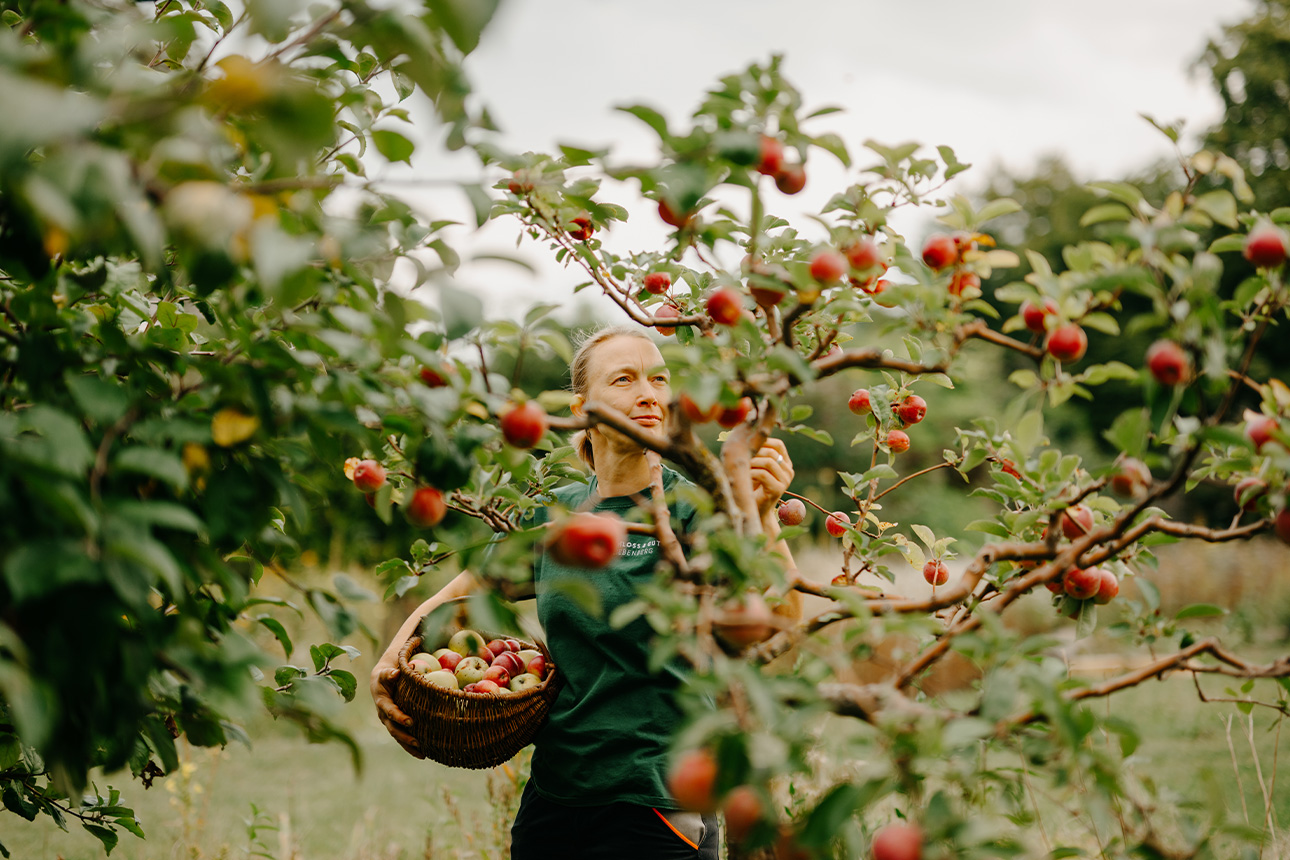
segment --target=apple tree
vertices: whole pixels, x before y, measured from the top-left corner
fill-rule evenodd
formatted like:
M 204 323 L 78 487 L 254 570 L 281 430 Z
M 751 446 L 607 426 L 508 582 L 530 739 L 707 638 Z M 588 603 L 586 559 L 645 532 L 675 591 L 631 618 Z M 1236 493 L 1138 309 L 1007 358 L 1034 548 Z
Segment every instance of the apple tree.
M 0 34 L 0 392 L 0 797 L 14 815 L 76 817 L 111 849 L 119 829 L 140 830 L 116 787 L 86 789 L 91 769 L 130 770 L 146 783 L 175 766 L 175 738 L 208 745 L 239 738 L 238 717 L 255 698 L 315 739 L 350 741 L 328 715 L 354 692 L 351 601 L 365 596 L 351 580 L 303 581 L 292 571 L 299 540 L 335 492 L 364 493 L 382 523 L 402 517 L 425 537 L 377 569 L 393 596 L 448 564 L 474 570 L 489 587 L 471 609 L 506 627 L 533 547 L 566 524 L 525 530 L 522 518 L 560 484 L 586 479 L 565 434 L 598 422 L 635 438 L 692 478 L 701 526 L 678 536 L 655 514 L 627 527 L 657 533 L 666 551 L 655 580 L 612 621 L 649 620 L 660 661 L 680 654 L 694 666 L 672 787 L 688 807 L 724 811 L 734 856 L 1224 856 L 1267 835 L 1176 804 L 1132 761 L 1137 729 L 1089 703 L 1171 672 L 1247 686 L 1245 702 L 1283 708 L 1287 660 L 1261 665 L 1189 627 L 1205 606 L 1164 618 L 1152 589 L 1138 577 L 1162 542 L 1241 540 L 1271 529 L 1288 540 L 1286 386 L 1248 373 L 1286 306 L 1284 212 L 1260 213 L 1236 160 L 1212 150 L 1183 158 L 1181 187 L 1157 199 L 1126 183 L 1103 183 L 1060 272 L 1030 253 L 1030 273 L 982 296 L 986 279 L 1019 266 L 1019 255 L 996 248 L 990 226 L 1018 204 L 945 195 L 943 184 L 966 169 L 950 147 L 841 141 L 782 75 L 778 58 L 721 79 L 682 129 L 644 104 L 626 108 L 658 142 L 657 159 L 623 165 L 609 152 L 509 153 L 497 147 L 459 69 L 496 4 L 448 0 L 406 5 L 182 2 L 156 4 L 23 2 L 6 9 Z M 568 393 L 516 389 L 524 358 L 568 357 L 568 337 L 543 305 L 514 320 L 484 320 L 480 301 L 450 282 L 457 257 L 434 222 L 367 173 L 375 162 L 407 160 L 416 147 L 405 126 L 416 92 L 433 100 L 450 148 L 474 147 L 491 187 L 464 189 L 480 218 L 509 218 L 639 326 L 658 328 L 678 400 L 661 439 L 599 403 L 578 419 L 558 415 Z M 750 458 L 768 434 L 797 436 L 832 450 L 848 510 L 814 510 L 810 498 L 785 503 L 783 536 L 794 540 L 805 517 L 828 518 L 839 566 L 794 570 L 771 552 L 750 477 Z M 1028 595 L 1051 593 L 1051 613 L 1083 636 L 1117 608 L 1116 635 L 1145 656 L 1140 667 L 1095 686 L 1070 675 L 1045 638 L 1021 636 L 1005 623 Z M 975 358 L 1002 352 L 1019 361 L 1008 402 L 987 402 L 930 463 L 910 469 L 939 387 L 972 388 Z M 1138 391 L 1108 430 L 1116 461 L 1093 464 L 1048 443 L 1045 418 L 1117 382 Z M 890 502 L 951 471 L 996 510 L 956 535 L 889 518 Z M 1243 514 L 1232 524 L 1178 523 L 1164 507 L 1202 482 L 1230 485 Z M 834 375 L 853 380 L 852 431 L 836 440 L 813 424 L 802 395 Z M 849 176 L 815 219 L 787 219 L 818 158 L 839 160 Z M 1135 366 L 1088 353 L 1086 331 L 1150 333 L 1152 346 Z M 953 655 L 973 662 L 982 681 L 965 695 L 939 698 L 924 688 L 927 674 Z M 660 248 L 621 248 L 612 229 L 627 218 L 658 219 L 671 229 Z M 859 681 L 851 666 L 893 637 L 905 653 L 886 679 Z M 280 619 L 300 610 L 318 614 L 334 641 L 297 646 Z M 795 591 L 817 600 L 802 618 L 752 613 L 750 591 L 786 605 Z M 943 225 L 926 243 L 908 243 L 899 213 L 924 210 Z M 433 308 L 392 285 L 398 260 L 436 290 Z M 1230 297 L 1215 290 L 1226 266 L 1244 256 L 1255 268 Z M 729 427 L 715 451 L 700 441 L 694 424 L 715 411 Z M 262 578 L 282 578 L 299 599 L 267 598 Z M 914 594 L 896 579 L 910 567 L 935 586 Z
M 664 517 L 653 522 L 667 555 L 654 584 L 613 617 L 616 624 L 645 616 L 657 632 L 656 656 L 685 655 L 696 669 L 689 724 L 677 739 L 673 789 L 690 809 L 725 810 L 733 854 L 792 856 L 1226 856 L 1269 835 L 1214 813 L 1191 815 L 1132 761 L 1140 736 L 1133 722 L 1090 705 L 1148 680 L 1182 672 L 1196 679 L 1199 700 L 1236 683 L 1243 707 L 1285 708 L 1290 662 L 1258 663 L 1194 627 L 1218 608 L 1199 605 L 1165 617 L 1155 588 L 1138 574 L 1158 564 L 1152 548 L 1181 541 L 1235 542 L 1269 531 L 1290 542 L 1286 492 L 1290 387 L 1249 373 L 1287 308 L 1285 211 L 1260 212 L 1237 161 L 1205 149 L 1180 159 L 1178 187 L 1152 198 L 1129 182 L 1094 182 L 1078 240 L 1059 249 L 1066 268 L 1056 272 L 1043 255 L 1025 251 L 1028 274 L 1008 280 L 1022 257 L 996 247 L 990 224 L 1019 208 L 1006 197 L 980 205 L 941 189 L 965 167 L 950 148 L 866 141 L 855 149 L 822 128 L 828 108 L 808 112 L 775 59 L 721 79 L 682 129 L 645 104 L 626 107 L 659 142 L 656 161 L 619 164 L 610 152 L 563 146 L 559 154 L 509 154 L 480 143 L 481 158 L 502 170 L 494 214 L 511 216 L 637 325 L 659 329 L 677 400 L 664 441 L 652 437 L 617 412 L 590 403 L 585 419 L 551 418 L 556 431 L 609 424 L 691 475 L 707 515 L 695 534 L 672 536 Z M 767 550 L 749 475 L 749 458 L 768 434 L 799 434 L 832 449 L 850 510 L 813 510 L 840 542 L 835 570 L 791 570 Z M 1021 635 L 1005 622 L 1031 593 L 1049 596 L 1053 616 L 1083 638 L 1113 611 L 1111 634 L 1142 655 L 1136 667 L 1097 685 L 1071 675 L 1046 638 Z M 922 421 L 934 422 L 936 387 L 971 387 L 982 356 L 1003 353 L 1016 365 L 1006 402 L 981 401 L 976 419 L 957 428 L 955 444 L 910 469 Z M 991 500 L 995 514 L 948 535 L 917 522 L 889 522 L 889 503 L 941 469 L 960 474 L 964 494 Z M 1093 463 L 1049 443 L 1044 423 L 1053 410 L 1095 402 L 1099 388 L 1112 383 L 1130 393 L 1105 434 L 1115 458 Z M 837 374 L 855 379 L 848 439 L 820 432 L 798 397 Z M 852 177 L 807 224 L 783 217 L 819 157 L 839 160 Z M 1166 508 L 1200 485 L 1226 485 L 1240 516 L 1227 523 L 1176 522 Z M 928 673 L 951 656 L 968 659 L 982 675 L 969 696 L 939 698 L 922 689 Z M 799 620 L 752 618 L 744 596 L 751 589 L 786 603 L 793 590 L 824 598 Z M 671 236 L 660 248 L 622 248 L 612 229 L 628 217 L 659 218 Z M 558 437 L 543 441 L 538 464 L 521 467 L 530 500 L 550 487 L 551 469 L 570 454 Z M 1090 353 L 1088 331 L 1146 338 L 1133 364 Z M 850 667 L 892 639 L 904 654 L 886 678 L 862 683 Z M 921 208 L 935 215 L 940 230 L 916 245 L 901 233 L 902 213 Z M 715 454 L 698 439 L 694 424 L 713 418 L 713 409 L 733 416 Z M 495 509 L 496 489 L 470 483 L 457 492 L 475 510 Z M 796 536 L 811 499 L 784 504 L 785 536 Z M 914 594 L 895 574 L 912 566 L 934 587 Z M 606 179 L 639 190 L 639 198 L 611 203 Z M 1225 269 L 1249 269 L 1233 292 L 1218 290 Z M 512 485 L 499 510 L 523 511 Z
M 458 262 L 435 223 L 366 174 L 367 166 L 410 157 L 409 110 L 433 106 L 451 148 L 487 117 L 474 105 L 460 67 L 497 4 L 435 0 L 426 4 L 170 1 L 155 4 L 25 1 L 5 5 L 0 28 L 0 552 L 0 793 L 7 818 L 78 820 L 111 851 L 123 829 L 144 835 L 120 786 L 88 784 L 91 769 L 131 773 L 146 785 L 176 767 L 178 738 L 202 747 L 247 739 L 240 723 L 256 707 L 297 723 L 309 741 L 335 739 L 359 749 L 335 720 L 336 708 L 356 693 L 348 638 L 361 628 L 351 603 L 371 596 L 347 577 L 315 582 L 294 576 L 292 562 L 335 494 L 350 491 L 341 467 L 351 453 L 378 452 L 387 433 L 423 432 L 440 410 L 417 373 L 440 353 L 441 329 L 412 333 L 411 324 L 439 320 L 425 305 L 387 287 L 395 260 L 414 260 L 420 280 L 439 277 Z M 293 642 L 283 621 L 308 613 L 324 622 L 330 642 Z M 287 599 L 259 588 L 266 577 L 286 582 Z M 388 488 L 376 506 L 388 516 Z

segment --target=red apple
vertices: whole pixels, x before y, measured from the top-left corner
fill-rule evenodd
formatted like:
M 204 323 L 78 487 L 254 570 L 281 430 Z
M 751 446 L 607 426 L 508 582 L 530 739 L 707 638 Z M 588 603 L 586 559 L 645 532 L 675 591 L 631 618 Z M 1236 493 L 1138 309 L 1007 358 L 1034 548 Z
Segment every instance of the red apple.
M 884 826 L 875 834 L 871 848 L 871 860 L 921 860 L 923 839 L 921 829 L 915 824 L 897 821 Z
M 1060 518 L 1060 524 L 1063 535 L 1070 540 L 1074 540 L 1091 531 L 1094 525 L 1094 516 L 1092 510 L 1083 504 L 1076 504 L 1063 511 Z
M 1036 333 L 1043 334 L 1046 330 L 1046 320 L 1048 316 L 1057 314 L 1059 309 L 1055 301 L 1045 298 L 1041 307 L 1027 300 L 1022 303 L 1020 311 L 1023 322 L 1028 329 Z
M 549 667 L 545 656 L 540 654 L 527 661 L 524 667 L 524 671 L 539 678 L 545 677 Z
M 714 420 L 718 415 L 721 409 L 720 404 L 714 403 L 705 410 L 700 408 L 697 402 L 693 400 L 688 393 L 682 392 L 678 398 L 679 407 L 685 416 L 693 423 L 706 423 Z
M 516 652 L 503 651 L 494 657 L 492 664 L 493 667 L 499 667 L 505 670 L 509 676 L 513 676 L 524 673 L 525 668 L 524 664 Z
M 433 656 L 437 659 L 441 667 L 450 671 L 454 671 L 464 655 L 461 654 L 448 648 L 444 648 L 433 652 Z
M 415 655 L 408 659 L 408 665 L 416 672 L 423 675 L 433 671 L 438 671 L 446 667 L 442 666 L 432 655 L 423 652 Z
M 902 430 L 894 429 L 888 432 L 886 442 L 887 446 L 893 453 L 903 453 L 909 450 L 910 446 L 910 437 Z
M 965 290 L 972 289 L 979 291 L 981 286 L 981 279 L 977 274 L 967 271 L 958 271 L 952 277 L 947 287 L 949 294 L 956 296 L 962 296 Z
M 548 547 L 553 558 L 561 564 L 573 567 L 598 568 L 603 567 L 619 553 L 627 537 L 625 525 L 617 516 L 587 512 L 578 512 L 554 527 L 554 532 L 548 539 Z
M 665 272 L 651 272 L 643 277 L 643 285 L 647 292 L 657 295 L 666 293 L 670 288 L 672 284 L 671 276 Z
M 832 249 L 824 249 L 815 253 L 811 259 L 809 269 L 811 276 L 817 281 L 823 284 L 832 284 L 841 280 L 847 271 L 847 261 L 842 255 Z
M 792 526 L 800 525 L 806 518 L 806 505 L 799 499 L 788 499 L 780 504 L 777 511 L 780 522 L 785 525 Z
M 755 825 L 761 820 L 763 812 L 759 794 L 749 786 L 743 785 L 730 790 L 723 804 L 728 840 L 735 843 L 743 843 Z
M 712 628 L 716 637 L 736 652 L 770 638 L 776 631 L 773 614 L 762 596 L 756 592 L 751 592 L 723 606 L 713 621 Z
M 661 219 L 667 224 L 675 228 L 682 228 L 688 225 L 693 217 L 693 212 L 686 212 L 679 214 L 674 211 L 666 200 L 660 199 L 658 206 L 658 213 Z
M 921 422 L 926 414 L 926 401 L 919 396 L 911 394 L 895 407 L 894 411 L 899 419 L 906 427 Z
M 784 150 L 782 143 L 777 139 L 768 135 L 762 135 L 760 139 L 760 156 L 756 170 L 763 175 L 774 176 L 783 168 Z
M 1153 376 L 1163 386 L 1174 386 L 1185 380 L 1189 376 L 1190 364 L 1188 356 L 1178 344 L 1172 341 L 1163 339 L 1155 342 L 1150 346 L 1146 354 L 1147 366 Z
M 721 287 L 711 293 L 706 304 L 707 313 L 713 321 L 721 325 L 732 326 L 740 319 L 743 309 L 741 295 L 731 287 Z
M 1287 257 L 1287 246 L 1285 234 L 1274 225 L 1265 223 L 1252 230 L 1244 243 L 1243 252 L 1245 258 L 1258 268 L 1270 268 L 1282 265 Z
M 849 515 L 846 512 L 836 511 L 828 515 L 825 525 L 827 533 L 835 537 L 840 537 L 846 533 L 851 522 Z
M 474 684 L 474 692 L 492 695 L 496 695 L 508 685 L 501 684 L 492 679 L 485 678 Z
M 1276 419 L 1270 416 L 1257 413 L 1247 413 L 1249 416 L 1246 423 L 1245 434 L 1251 441 L 1257 451 L 1261 451 L 1265 444 L 1272 440 L 1272 435 L 1278 426 Z
M 499 687 L 504 687 L 508 685 L 511 678 L 511 673 L 505 667 L 494 664 L 486 670 L 481 680 L 485 681 L 489 681 L 495 684 Z
M 511 409 L 502 416 L 499 423 L 506 441 L 517 448 L 531 448 L 541 440 L 547 429 L 548 423 L 546 413 L 536 401 L 530 400 Z
M 1290 544 L 1290 508 L 1286 508 L 1278 512 L 1274 521 L 1274 529 L 1275 533 L 1280 540 L 1285 543 Z
M 669 771 L 667 778 L 668 789 L 679 806 L 684 810 L 711 814 L 716 809 L 717 801 L 714 790 L 718 773 L 717 763 L 711 752 L 704 749 L 686 751 L 676 759 Z
M 446 386 L 448 383 L 448 376 L 449 372 L 446 366 L 441 365 L 437 367 L 428 365 L 421 367 L 419 373 L 420 379 L 429 387 L 433 388 Z
M 518 653 L 524 650 L 524 644 L 517 640 L 508 638 L 508 639 L 503 640 L 505 648 L 505 650 Z
M 669 304 L 663 304 L 654 311 L 655 318 L 660 320 L 667 319 L 677 319 L 681 316 L 677 308 Z M 664 335 L 674 334 L 677 326 L 661 324 L 655 326 L 656 331 Z
M 365 493 L 373 493 L 386 483 L 386 471 L 382 465 L 374 460 L 366 459 L 361 461 L 354 467 L 352 480 L 356 488 Z
M 949 575 L 948 569 L 944 563 L 937 559 L 933 559 L 926 562 L 923 568 L 923 576 L 928 583 L 935 586 L 943 585 L 948 581 Z
M 751 397 L 742 397 L 735 407 L 721 407 L 717 415 L 716 420 L 721 427 L 730 429 L 744 422 L 754 410 L 754 405 Z
M 570 237 L 577 241 L 585 241 L 591 237 L 594 232 L 594 226 L 588 217 L 578 217 L 571 220 L 571 226 L 568 231 Z
M 418 527 L 432 527 L 438 525 L 443 519 L 446 513 L 446 503 L 441 491 L 432 487 L 420 487 L 414 493 L 409 502 L 405 505 L 404 514 L 409 523 Z
M 1110 569 L 1104 568 L 1095 568 L 1099 576 L 1099 588 L 1092 598 L 1096 604 L 1104 605 L 1112 601 L 1118 594 L 1120 586 L 1118 579 Z
M 1266 494 L 1267 484 L 1262 480 L 1253 476 L 1247 476 L 1239 481 L 1234 492 L 1236 503 L 1240 506 L 1242 511 L 1251 512 L 1257 508 L 1258 499 Z
M 958 260 L 958 249 L 952 237 L 945 234 L 937 233 L 928 237 L 922 249 L 922 258 L 925 264 L 935 270 L 940 270 L 955 264 Z
M 1081 327 L 1073 323 L 1067 323 L 1056 328 L 1049 334 L 1046 344 L 1046 348 L 1049 354 L 1059 361 L 1068 362 L 1077 361 L 1083 357 L 1086 351 L 1088 344 L 1087 336 Z
M 487 642 L 486 647 L 496 656 L 501 654 L 509 650 L 506 646 L 504 640 L 498 638 Z
M 867 389 L 857 389 L 851 396 L 848 402 L 848 407 L 851 412 L 858 415 L 864 414 L 872 411 L 872 406 L 870 394 Z
M 799 164 L 785 164 L 774 177 L 777 188 L 784 194 L 791 195 L 799 193 L 804 187 L 806 183 L 806 175 L 803 167 Z
M 1135 458 L 1126 458 L 1120 462 L 1119 470 L 1110 477 L 1110 485 L 1114 493 L 1126 497 L 1135 497 L 1143 493 L 1152 484 L 1153 478 L 1149 469 L 1142 461 Z
M 870 239 L 866 237 L 853 242 L 842 249 L 845 256 L 852 267 L 857 270 L 862 271 L 878 266 L 881 262 L 879 250 L 876 244 Z
M 1089 599 L 1099 592 L 1102 582 L 1100 568 L 1072 568 L 1065 573 L 1063 580 L 1064 589 L 1067 595 L 1078 600 Z

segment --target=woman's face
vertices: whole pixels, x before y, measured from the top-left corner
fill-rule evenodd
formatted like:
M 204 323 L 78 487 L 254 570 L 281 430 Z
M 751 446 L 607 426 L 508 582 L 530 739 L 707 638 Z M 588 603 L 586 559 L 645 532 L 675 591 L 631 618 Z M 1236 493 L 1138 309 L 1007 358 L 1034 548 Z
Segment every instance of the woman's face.
M 608 339 L 593 348 L 586 392 L 575 399 L 573 412 L 580 415 L 582 403 L 599 402 L 617 409 L 651 433 L 661 435 L 671 399 L 670 377 L 658 348 L 648 339 L 629 336 L 619 336 Z M 604 432 L 607 436 L 616 434 L 607 428 L 597 428 L 591 432 Z

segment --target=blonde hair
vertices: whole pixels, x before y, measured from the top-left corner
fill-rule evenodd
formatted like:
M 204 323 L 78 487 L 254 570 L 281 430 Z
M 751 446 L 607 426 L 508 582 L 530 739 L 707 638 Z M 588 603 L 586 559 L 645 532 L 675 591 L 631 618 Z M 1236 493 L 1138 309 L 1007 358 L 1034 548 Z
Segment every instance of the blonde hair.
M 653 339 L 642 329 L 623 325 L 611 325 L 586 334 L 579 343 L 570 365 L 570 388 L 573 393 L 585 397 L 590 382 L 592 353 L 596 347 L 616 337 L 637 337 L 653 343 Z M 594 458 L 591 440 L 588 431 L 582 430 L 573 435 L 573 442 L 577 455 L 589 467 L 594 468 Z

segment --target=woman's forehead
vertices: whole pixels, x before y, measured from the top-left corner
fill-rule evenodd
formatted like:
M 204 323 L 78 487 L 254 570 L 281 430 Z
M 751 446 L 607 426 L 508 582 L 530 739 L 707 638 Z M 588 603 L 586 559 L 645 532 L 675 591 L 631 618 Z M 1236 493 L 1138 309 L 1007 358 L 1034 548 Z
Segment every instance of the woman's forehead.
M 639 368 L 643 370 L 658 367 L 664 364 L 663 358 L 656 345 L 650 339 L 632 336 L 615 336 L 598 345 L 594 351 L 592 364 L 599 373 L 622 368 Z

